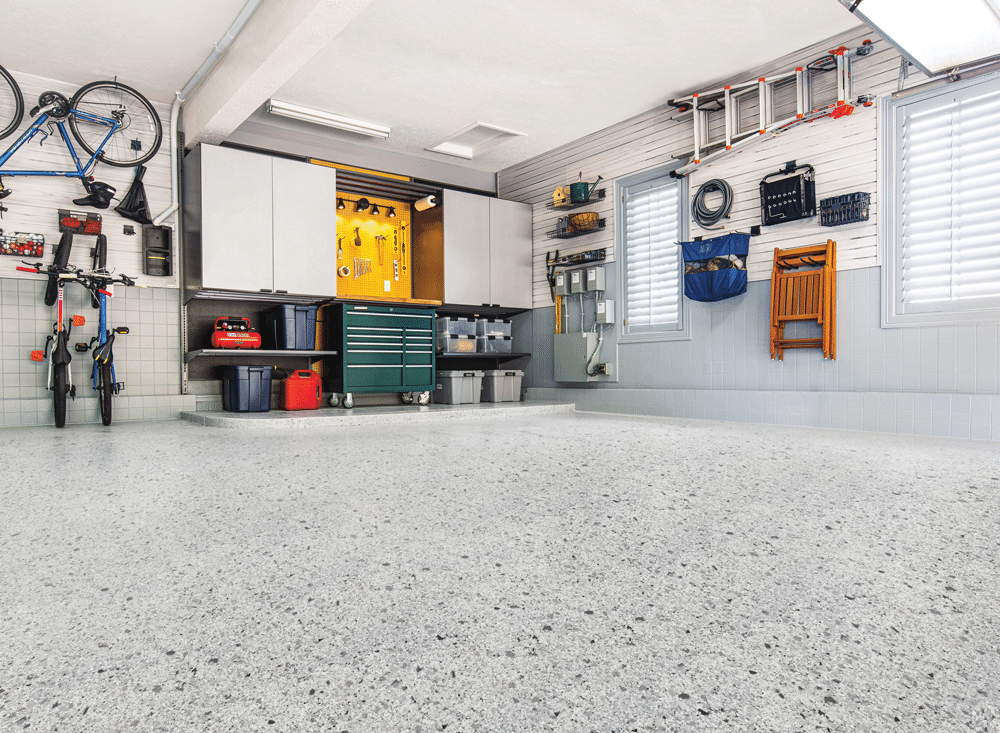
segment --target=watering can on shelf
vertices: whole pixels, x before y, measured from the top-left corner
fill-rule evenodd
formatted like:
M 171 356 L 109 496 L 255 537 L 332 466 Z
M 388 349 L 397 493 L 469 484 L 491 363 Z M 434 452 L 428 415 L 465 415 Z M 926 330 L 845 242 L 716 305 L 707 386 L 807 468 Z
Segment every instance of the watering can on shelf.
M 570 185 L 570 195 L 572 203 L 583 203 L 588 201 L 599 183 L 603 177 L 599 175 L 596 181 L 592 184 L 582 181 L 582 172 L 578 181 Z

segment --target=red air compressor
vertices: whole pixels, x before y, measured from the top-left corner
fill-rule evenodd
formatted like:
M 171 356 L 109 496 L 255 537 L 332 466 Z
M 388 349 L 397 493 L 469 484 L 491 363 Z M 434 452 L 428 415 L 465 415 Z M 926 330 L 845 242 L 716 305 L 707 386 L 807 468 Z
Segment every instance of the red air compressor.
M 261 348 L 261 335 L 252 329 L 249 319 L 241 317 L 225 316 L 216 319 L 210 345 L 214 348 L 225 348 L 240 349 Z

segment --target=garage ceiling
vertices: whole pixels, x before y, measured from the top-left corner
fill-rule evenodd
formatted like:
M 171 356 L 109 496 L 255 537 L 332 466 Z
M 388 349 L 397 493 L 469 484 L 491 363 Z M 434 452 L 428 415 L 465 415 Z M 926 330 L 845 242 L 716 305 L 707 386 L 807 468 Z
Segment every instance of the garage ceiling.
M 384 141 L 276 117 L 258 109 L 249 122 L 266 123 L 276 137 L 307 132 L 385 152 L 399 153 L 492 173 L 661 104 L 857 26 L 856 19 L 835 0 L 577 0 L 572 4 L 517 0 L 436 0 L 428 4 L 405 0 L 375 0 L 277 90 L 261 90 L 265 96 L 392 127 L 391 137 Z M 78 83 L 116 75 L 158 101 L 168 102 L 195 72 L 243 8 L 246 0 L 175 0 L 168 4 L 113 0 L 35 0 L 31 3 L 15 3 L 5 10 L 3 65 L 12 70 Z M 523 133 L 469 161 L 424 149 L 477 121 Z M 304 0 L 264 0 L 266 4 L 300 3 Z

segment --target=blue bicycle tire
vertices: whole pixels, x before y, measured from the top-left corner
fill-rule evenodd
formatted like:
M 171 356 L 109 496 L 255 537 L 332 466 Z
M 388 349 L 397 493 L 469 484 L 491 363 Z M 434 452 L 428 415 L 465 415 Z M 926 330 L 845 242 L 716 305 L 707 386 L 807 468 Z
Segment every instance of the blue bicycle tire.
M 112 377 L 112 372 L 111 363 L 105 364 L 96 364 L 95 366 L 98 370 L 98 387 L 97 387 L 100 411 L 103 425 L 108 426 L 112 423 L 112 397 L 114 390 L 114 383 Z
M 97 156 L 102 163 L 117 167 L 133 167 L 147 162 L 155 156 L 162 142 L 162 126 L 158 115 L 149 100 L 133 88 L 115 81 L 94 81 L 82 87 L 74 94 L 70 104 L 72 110 L 68 120 L 69 127 L 74 137 L 88 154 Z M 105 117 L 121 115 L 126 124 L 102 147 L 99 141 L 104 139 L 106 127 L 93 125 L 96 134 L 88 135 L 86 126 L 77 115 L 77 111 Z M 135 141 L 140 141 L 140 150 L 131 149 Z
M 13 77 L 6 69 L 0 66 L 0 106 L 0 127 L 0 139 L 7 137 L 17 129 L 23 117 L 24 109 L 23 97 L 20 89 Z M 6 92 L 3 88 L 4 83 L 10 88 L 10 98 L 6 99 Z M 13 108 L 8 121 L 7 107 Z

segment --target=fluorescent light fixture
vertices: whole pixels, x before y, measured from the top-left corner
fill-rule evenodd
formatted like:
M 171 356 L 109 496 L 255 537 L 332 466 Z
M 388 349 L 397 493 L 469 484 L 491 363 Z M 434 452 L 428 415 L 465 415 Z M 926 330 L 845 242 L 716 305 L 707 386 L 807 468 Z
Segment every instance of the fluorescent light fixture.
M 881 34 L 926 75 L 931 76 L 980 61 L 1000 57 L 1000 8 L 996 0 L 950 0 L 946 4 L 936 0 L 839 0 L 842 4 L 874 30 Z
M 267 103 L 267 112 L 274 114 L 311 123 L 323 125 L 351 132 L 374 137 L 388 138 L 390 134 L 390 127 L 367 122 L 272 99 Z
M 435 144 L 426 148 L 429 151 L 441 153 L 466 159 L 470 159 L 508 140 L 524 134 L 479 122 L 477 122 L 449 136 Z

